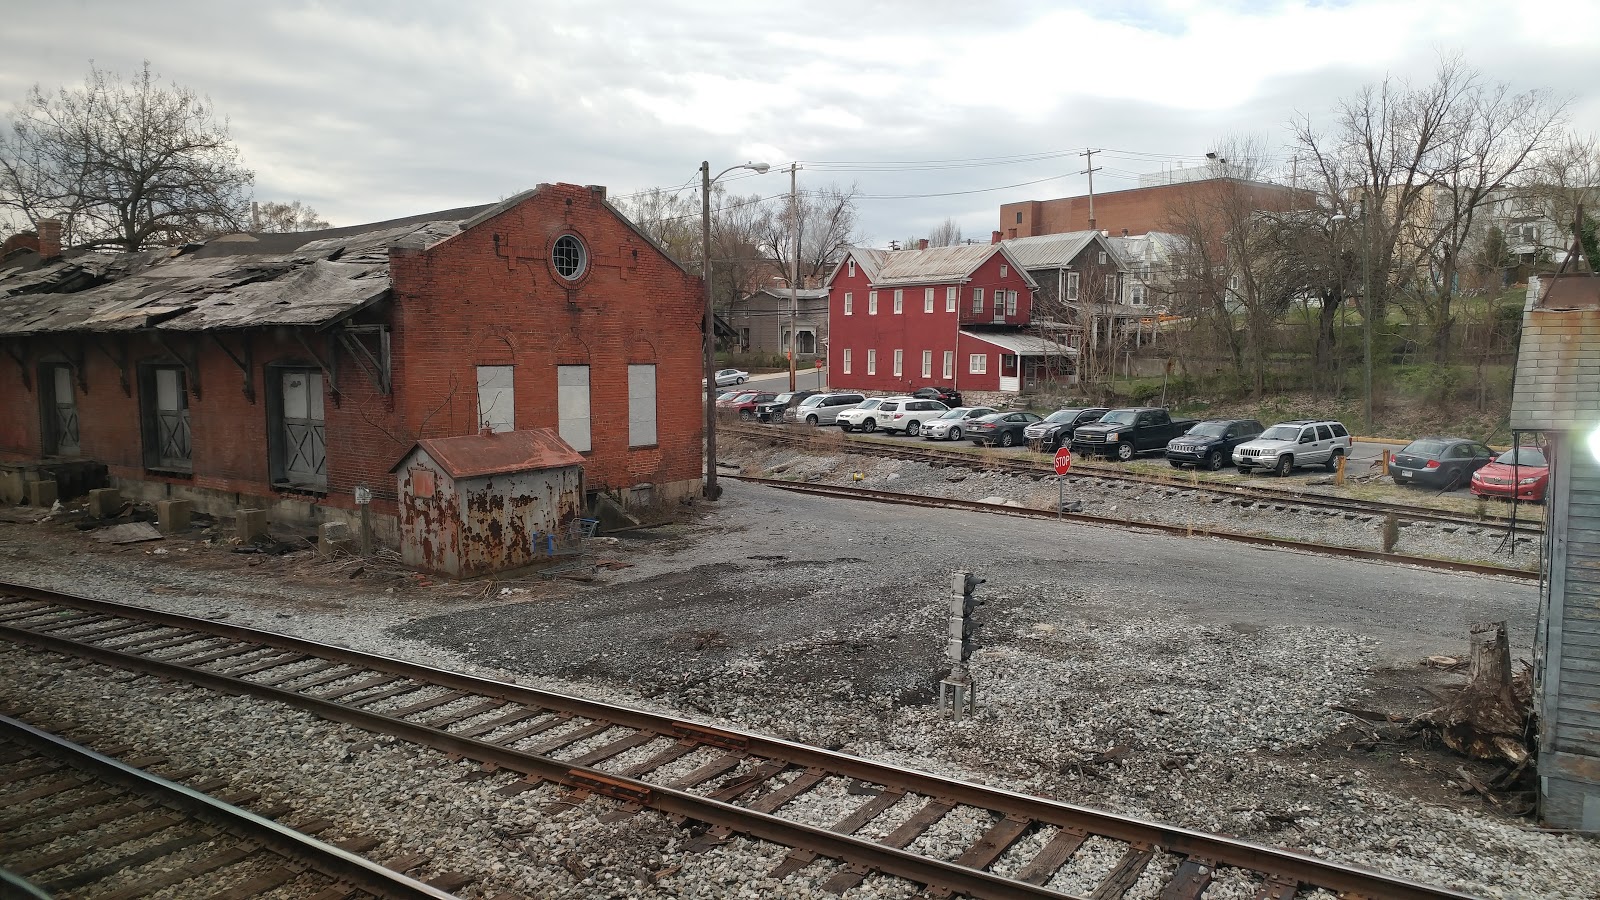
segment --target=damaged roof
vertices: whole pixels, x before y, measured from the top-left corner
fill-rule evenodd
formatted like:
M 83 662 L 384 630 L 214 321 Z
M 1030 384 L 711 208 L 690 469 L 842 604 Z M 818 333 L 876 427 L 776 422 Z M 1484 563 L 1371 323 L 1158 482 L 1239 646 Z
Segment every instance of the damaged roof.
M 28 271 L 0 269 L 0 334 L 13 335 L 77 331 L 112 332 L 151 328 L 178 331 L 196 331 L 288 325 L 320 325 L 347 316 L 386 296 L 390 286 L 388 249 L 397 246 L 427 246 L 460 232 L 460 224 L 486 207 L 472 207 L 366 225 L 291 234 L 230 235 L 202 244 L 169 249 L 116 253 L 82 252 Z
M 424 451 L 454 480 L 520 472 L 584 465 L 584 458 L 555 432 L 545 427 L 513 431 L 419 440 L 390 471 L 398 471 L 418 449 Z
M 951 246 L 912 250 L 884 250 L 871 248 L 851 247 L 847 255 L 855 259 L 872 286 L 920 285 L 935 282 L 963 281 L 996 253 L 1004 254 L 1031 288 L 1038 286 L 1010 251 L 1002 244 L 962 244 Z M 842 260 L 828 280 L 830 284 L 843 264 Z

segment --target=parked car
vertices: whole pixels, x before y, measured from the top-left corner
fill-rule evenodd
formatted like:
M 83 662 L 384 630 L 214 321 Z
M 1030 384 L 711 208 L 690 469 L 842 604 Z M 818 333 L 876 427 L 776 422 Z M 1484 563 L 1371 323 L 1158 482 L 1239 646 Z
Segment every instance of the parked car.
M 773 392 L 746 392 L 728 403 L 719 405 L 722 409 L 736 412 L 739 418 L 746 421 L 753 420 L 756 414 L 756 410 L 760 404 L 774 401 L 777 395 Z
M 982 446 L 992 444 L 1008 447 L 1025 443 L 1025 431 L 1029 425 L 1042 421 L 1042 417 L 1034 413 L 1025 411 L 1013 411 L 1011 412 L 998 412 L 972 420 L 967 430 L 968 438 L 976 445 Z
M 742 385 L 748 381 L 750 373 L 745 371 L 732 368 L 720 369 L 715 374 L 715 382 L 717 386 Z M 704 378 L 701 383 L 704 384 Z
M 1414 440 L 1390 458 L 1388 473 L 1397 484 L 1413 484 L 1450 490 L 1467 485 L 1476 471 L 1489 464 L 1495 455 L 1491 449 L 1482 443 L 1464 438 L 1430 436 Z
M 813 395 L 804 399 L 792 412 L 793 421 L 805 423 L 814 427 L 837 424 L 836 419 L 839 413 L 864 401 L 864 395 L 857 393 L 825 393 Z
M 1331 420 L 1296 420 L 1277 424 L 1267 429 L 1257 438 L 1239 445 L 1233 452 L 1233 461 L 1243 474 L 1254 468 L 1272 469 L 1280 476 L 1288 476 L 1295 468 L 1321 464 L 1330 472 L 1337 467 L 1338 459 L 1349 454 L 1353 442 L 1348 432 L 1341 423 Z
M 1263 427 L 1257 420 L 1208 420 L 1199 423 L 1167 445 L 1166 456 L 1172 467 L 1180 468 L 1186 465 L 1202 466 L 1213 471 L 1220 470 L 1232 460 L 1233 450 L 1241 444 L 1254 439 L 1262 433 Z
M 1077 426 L 1070 444 L 1072 451 L 1086 455 L 1113 455 L 1121 461 L 1129 461 L 1140 453 L 1164 449 L 1170 441 L 1198 423 L 1192 419 L 1173 420 L 1165 408 L 1126 408 L 1111 410 L 1094 423 Z
M 1030 446 L 1037 442 L 1038 449 L 1047 453 L 1054 453 L 1064 444 L 1069 445 L 1078 426 L 1097 421 L 1110 410 L 1106 408 L 1063 408 L 1052 413 L 1026 430 L 1025 437 Z
M 923 424 L 921 433 L 926 440 L 962 440 L 963 430 L 971 420 L 995 413 L 994 409 L 986 407 L 957 407 L 947 411 L 938 418 Z
M 756 418 L 762 422 L 779 423 L 783 422 L 789 409 L 798 405 L 807 398 L 819 392 L 806 390 L 780 393 L 772 401 L 759 404 L 756 409 Z
M 1525 446 L 1506 451 L 1472 474 L 1470 485 L 1472 493 L 1479 498 L 1499 497 L 1508 499 L 1513 498 L 1542 503 L 1547 493 L 1549 474 L 1547 459 L 1538 448 Z
M 938 400 L 922 399 L 909 397 L 889 400 L 879 406 L 879 422 L 884 431 L 891 433 L 903 432 L 908 436 L 919 436 L 923 424 L 939 417 L 949 410 L 948 406 Z
M 857 430 L 870 433 L 876 430 L 880 424 L 878 407 L 887 400 L 896 398 L 867 398 L 856 405 L 839 413 L 836 420 L 843 431 L 849 432 Z
M 911 392 L 910 396 L 920 399 L 927 399 L 936 400 L 945 404 L 950 408 L 960 407 L 962 403 L 961 394 L 953 387 L 927 386 Z
M 716 397 L 716 401 L 719 406 L 728 401 L 730 401 L 741 394 L 746 393 L 745 389 L 736 389 L 738 390 L 723 391 L 718 393 Z

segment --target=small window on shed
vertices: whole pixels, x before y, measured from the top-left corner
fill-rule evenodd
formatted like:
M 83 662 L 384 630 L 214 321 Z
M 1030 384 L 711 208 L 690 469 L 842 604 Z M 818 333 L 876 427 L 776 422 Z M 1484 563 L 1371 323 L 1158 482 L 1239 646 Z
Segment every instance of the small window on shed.
M 629 392 L 628 405 L 629 443 L 630 447 L 654 446 L 657 442 L 657 411 L 656 368 L 655 364 L 631 364 L 629 368 Z

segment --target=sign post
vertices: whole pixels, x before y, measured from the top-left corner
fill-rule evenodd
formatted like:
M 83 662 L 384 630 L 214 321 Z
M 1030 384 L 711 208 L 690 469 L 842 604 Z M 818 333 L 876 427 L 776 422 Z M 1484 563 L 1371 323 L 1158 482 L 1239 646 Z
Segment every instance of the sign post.
M 370 516 L 370 505 L 372 498 L 372 491 L 367 485 L 361 484 L 354 489 L 354 498 L 359 507 L 361 522 L 360 549 L 363 557 L 370 556 L 372 551 L 372 534 Z
M 1071 456 L 1070 449 L 1064 446 L 1058 449 L 1054 457 L 1054 470 L 1057 476 L 1058 488 L 1058 519 L 1062 518 L 1064 503 L 1064 477 L 1071 469 Z
M 822 370 L 824 366 L 823 358 L 819 356 L 815 360 L 815 367 L 818 380 L 817 386 L 819 391 L 823 389 L 823 381 Z

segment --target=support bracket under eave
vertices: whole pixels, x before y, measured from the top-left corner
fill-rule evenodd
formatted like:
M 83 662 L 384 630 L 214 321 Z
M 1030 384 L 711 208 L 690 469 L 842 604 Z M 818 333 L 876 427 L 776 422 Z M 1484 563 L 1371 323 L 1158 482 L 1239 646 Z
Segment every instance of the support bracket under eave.
M 305 352 L 318 366 L 323 372 L 335 407 L 342 406 L 342 393 L 338 384 L 336 365 L 336 352 L 337 346 L 333 338 L 329 336 L 326 354 L 319 354 L 306 339 L 303 333 L 296 329 L 295 338 Z
M 346 326 L 333 332 L 381 395 L 390 395 L 392 387 L 389 331 L 386 325 Z M 364 338 L 371 338 L 375 343 L 375 347 L 369 348 Z
M 32 378 L 25 355 L 21 353 L 19 349 L 21 341 L 5 341 L 4 345 L 7 353 L 19 366 L 21 380 L 25 389 L 33 390 Z
M 210 332 L 211 336 L 216 344 L 241 370 L 243 377 L 242 392 L 249 403 L 254 404 L 256 400 L 253 366 L 253 342 L 249 333 L 244 331 L 241 335 L 241 352 L 236 355 L 217 332 Z
M 201 386 L 198 362 L 198 337 L 190 340 L 190 352 L 186 354 L 180 351 L 167 341 L 161 332 L 157 331 L 150 332 L 156 343 L 171 355 L 179 360 L 186 372 L 189 391 L 193 398 L 197 400 L 201 398 Z
M 119 373 L 120 385 L 124 395 L 131 398 L 130 362 L 126 342 L 122 343 L 120 353 L 112 351 L 112 339 L 109 335 L 91 339 L 91 343 L 117 367 Z

